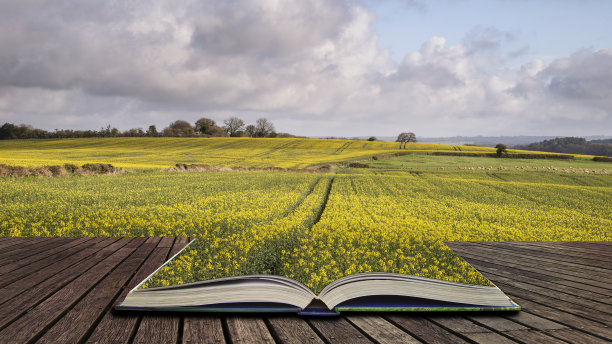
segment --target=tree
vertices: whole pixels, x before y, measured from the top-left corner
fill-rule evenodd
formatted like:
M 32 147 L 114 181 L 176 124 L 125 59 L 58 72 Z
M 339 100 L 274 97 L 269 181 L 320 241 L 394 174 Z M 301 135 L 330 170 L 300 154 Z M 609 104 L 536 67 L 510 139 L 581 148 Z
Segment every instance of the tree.
M 0 129 L 0 139 L 16 139 L 18 136 L 18 127 L 13 124 L 6 122 L 8 123 L 4 123 Z
M 154 137 L 159 136 L 159 134 L 155 125 L 150 125 L 147 130 L 146 135 L 149 136 Z
M 252 125 L 247 125 L 245 130 L 249 137 L 255 137 L 256 133 L 256 128 L 255 126 L 251 124 Z
M 224 126 L 223 128 L 227 135 L 231 136 L 229 137 L 234 137 L 241 136 L 240 133 L 244 128 L 245 123 L 244 122 L 244 121 L 236 117 L 230 117 L 229 119 L 225 120 L 224 121 Z
M 375 141 L 378 139 L 374 136 L 372 136 L 368 138 L 367 141 Z
M 255 130 L 255 137 L 269 137 L 272 132 L 274 132 L 274 127 L 272 123 L 269 120 L 265 118 L 260 118 L 256 121 Z
M 207 136 L 223 136 L 224 133 L 222 128 L 219 127 L 214 120 L 207 118 L 201 118 L 195 122 L 195 131 Z
M 171 123 L 168 127 L 164 128 L 163 133 L 164 136 L 179 137 L 183 137 L 192 136 L 195 134 L 194 130 L 189 123 L 183 120 L 178 120 Z
M 496 152 L 497 157 L 501 157 L 503 154 L 507 154 L 507 149 L 506 145 L 502 144 L 503 143 L 499 143 L 494 147 L 497 149 Z
M 406 148 L 406 143 L 411 142 L 416 142 L 416 136 L 414 133 L 410 132 L 403 132 L 399 134 L 396 140 L 396 142 L 399 142 L 400 144 L 400 150 L 402 147 L 403 144 L 403 148 Z

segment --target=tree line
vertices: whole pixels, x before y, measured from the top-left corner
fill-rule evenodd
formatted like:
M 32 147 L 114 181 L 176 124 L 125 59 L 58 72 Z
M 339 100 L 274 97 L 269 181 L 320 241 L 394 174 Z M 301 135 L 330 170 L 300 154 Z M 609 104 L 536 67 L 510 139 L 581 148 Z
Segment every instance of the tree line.
M 35 139 L 58 138 L 82 138 L 105 137 L 217 137 L 229 136 L 234 137 L 297 137 L 287 133 L 277 133 L 272 122 L 266 118 L 260 118 L 253 124 L 247 124 L 241 119 L 237 117 L 231 117 L 223 121 L 223 125 L 219 126 L 215 121 L 209 118 L 201 117 L 193 125 L 183 120 L 178 120 L 171 123 L 166 127 L 159 131 L 155 125 L 151 125 L 145 130 L 141 128 L 133 128 L 122 131 L 109 125 L 98 130 L 84 130 L 56 129 L 52 131 L 35 128 L 30 125 L 6 123 L 0 127 L 0 140 L 13 139 Z
M 612 145 L 608 140 L 588 141 L 584 138 L 576 137 L 565 137 L 561 138 L 557 138 L 529 144 L 527 145 L 517 145 L 512 148 L 527 150 L 550 152 L 576 154 L 596 155 L 612 157 Z

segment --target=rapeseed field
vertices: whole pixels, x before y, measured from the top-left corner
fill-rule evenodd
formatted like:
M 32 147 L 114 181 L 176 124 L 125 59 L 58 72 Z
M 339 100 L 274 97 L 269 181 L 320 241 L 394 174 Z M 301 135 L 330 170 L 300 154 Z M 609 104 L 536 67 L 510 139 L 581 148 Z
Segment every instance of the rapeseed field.
M 135 169 L 155 169 L 171 167 L 178 163 L 233 167 L 254 167 L 305 168 L 310 166 L 347 160 L 408 151 L 418 153 L 438 151 L 494 152 L 493 148 L 410 143 L 406 149 L 399 150 L 399 144 L 392 142 L 327 139 L 267 138 L 158 138 L 95 138 L 44 140 L 0 140 L 0 163 L 9 165 L 28 166 L 61 165 L 68 163 L 80 165 L 87 163 L 109 163 L 119 167 Z

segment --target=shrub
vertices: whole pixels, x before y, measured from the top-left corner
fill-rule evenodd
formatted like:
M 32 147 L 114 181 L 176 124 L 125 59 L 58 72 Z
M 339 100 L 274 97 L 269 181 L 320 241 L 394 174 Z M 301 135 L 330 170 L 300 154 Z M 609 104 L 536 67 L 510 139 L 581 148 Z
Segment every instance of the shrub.
M 80 168 L 79 166 L 74 164 L 66 163 L 65 165 L 64 163 L 64 168 L 68 173 L 72 173 L 73 174 L 77 172 Z
M 367 168 L 371 167 L 369 165 L 357 162 L 352 162 L 348 164 L 348 167 L 355 168 Z
M 111 164 L 97 163 L 90 163 L 82 165 L 82 169 L 88 171 L 96 173 L 111 173 L 115 171 L 115 167 Z

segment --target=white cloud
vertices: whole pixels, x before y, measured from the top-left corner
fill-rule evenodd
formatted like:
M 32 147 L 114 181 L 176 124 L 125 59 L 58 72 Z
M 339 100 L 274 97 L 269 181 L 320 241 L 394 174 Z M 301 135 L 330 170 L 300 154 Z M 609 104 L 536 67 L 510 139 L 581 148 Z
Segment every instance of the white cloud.
M 165 125 L 176 119 L 194 120 L 203 114 L 219 119 L 236 114 L 251 122 L 264 114 L 277 123 L 280 130 L 310 135 L 392 135 L 402 127 L 427 136 L 466 134 L 570 134 L 601 133 L 601 128 L 612 128 L 612 51 L 584 51 L 546 64 L 538 59 L 514 69 L 507 67 L 499 48 L 516 37 L 493 28 L 476 28 L 461 45 L 448 45 L 444 37 L 433 37 L 397 64 L 390 59 L 389 52 L 378 48 L 378 38 L 371 25 L 376 16 L 356 1 L 299 0 L 157 1 L 153 3 L 137 0 L 114 2 L 63 0 L 52 2 L 31 0 L 0 3 L 0 116 L 0 120 L 46 127 L 96 128 L 110 123 L 123 129 L 152 124 Z

